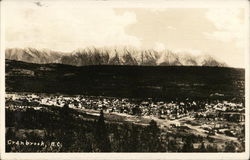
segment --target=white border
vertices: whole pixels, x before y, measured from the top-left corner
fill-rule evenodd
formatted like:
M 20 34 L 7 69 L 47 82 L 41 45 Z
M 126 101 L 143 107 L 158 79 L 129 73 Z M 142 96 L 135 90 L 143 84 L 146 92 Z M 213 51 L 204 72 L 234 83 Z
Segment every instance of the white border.
M 0 134 L 0 159 L 4 157 L 3 154 L 4 149 L 5 151 L 5 146 L 3 142 L 5 142 L 5 109 L 4 111 L 5 105 L 5 65 L 4 61 L 5 57 L 5 27 L 4 22 L 5 20 L 3 3 L 1 1 L 0 5 L 1 9 L 0 7 L 0 24 L 1 30 L 0 34 L 1 38 L 0 43 L 1 41 L 0 50 L 0 87 L 0 129 L 1 127 Z
M 1 11 L 1 43 L 0 47 L 1 51 L 0 58 L 0 74 L 2 75 L 0 79 L 0 119 L 1 117 L 0 147 L 1 155 L 0 159 L 57 159 L 61 158 L 66 159 L 249 159 L 249 116 L 249 76 L 250 72 L 249 67 L 250 60 L 249 51 L 250 51 L 249 46 L 250 42 L 249 33 L 250 35 L 249 28 L 250 28 L 249 23 L 250 18 L 249 13 L 249 1 L 245 0 L 190 0 L 186 1 L 180 0 L 165 0 L 167 1 L 159 0 L 139 0 L 131 1 L 133 0 L 121 1 L 122 0 L 116 1 L 113 0 L 109 1 L 92 1 L 88 0 L 84 1 L 86 7 L 94 7 L 98 6 L 103 7 L 112 7 L 123 8 L 127 7 L 142 8 L 164 8 L 162 7 L 171 8 L 198 8 L 221 7 L 233 7 L 237 6 L 245 8 L 245 21 L 247 24 L 245 29 L 246 37 L 247 40 L 245 45 L 247 46 L 245 52 L 245 78 L 246 86 L 245 90 L 246 104 L 246 122 L 245 120 L 246 128 L 246 147 L 245 152 L 241 153 L 5 153 L 5 116 L 4 112 L 5 100 L 5 65 L 4 60 L 5 54 L 5 47 L 4 43 L 5 39 L 5 32 L 4 18 L 5 20 L 4 11 L 4 5 L 7 0 L 0 1 Z M 84 0 L 71 0 L 72 3 L 77 3 Z M 58 2 L 59 4 L 61 0 L 53 0 Z M 8 0 L 13 1 L 15 0 Z

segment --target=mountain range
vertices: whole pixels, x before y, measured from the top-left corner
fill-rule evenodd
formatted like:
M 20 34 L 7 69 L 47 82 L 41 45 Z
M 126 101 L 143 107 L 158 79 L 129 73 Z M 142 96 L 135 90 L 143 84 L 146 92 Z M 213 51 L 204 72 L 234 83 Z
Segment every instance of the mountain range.
M 117 49 L 99 48 L 88 48 L 75 50 L 71 52 L 60 52 L 54 51 L 47 49 L 23 48 L 9 48 L 5 50 L 5 59 L 12 60 L 21 61 L 31 63 L 44 64 L 55 63 L 71 65 L 76 66 L 101 65 L 130 65 L 153 66 L 214 66 L 223 67 L 227 66 L 226 64 L 217 60 L 213 57 L 209 55 L 193 55 L 189 53 L 175 53 L 169 50 L 158 52 L 154 50 L 140 50 L 128 48 Z

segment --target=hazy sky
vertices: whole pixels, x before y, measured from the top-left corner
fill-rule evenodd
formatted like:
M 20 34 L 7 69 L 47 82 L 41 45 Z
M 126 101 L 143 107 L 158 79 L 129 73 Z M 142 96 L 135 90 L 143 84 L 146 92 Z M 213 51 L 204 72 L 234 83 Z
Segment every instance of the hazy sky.
M 58 51 L 72 51 L 81 48 L 92 46 L 102 47 L 103 46 L 132 46 L 141 49 L 152 48 L 159 51 L 167 49 L 177 52 L 190 52 L 193 54 L 210 54 L 231 66 L 236 67 L 244 67 L 245 32 L 245 26 L 246 26 L 244 9 L 236 7 L 230 8 L 133 8 L 87 7 L 82 4 L 76 3 L 56 2 L 43 2 L 26 1 L 28 2 L 9 1 L 5 6 L 5 46 L 8 48 L 18 47 L 19 48 L 31 47 L 36 48 L 46 48 Z

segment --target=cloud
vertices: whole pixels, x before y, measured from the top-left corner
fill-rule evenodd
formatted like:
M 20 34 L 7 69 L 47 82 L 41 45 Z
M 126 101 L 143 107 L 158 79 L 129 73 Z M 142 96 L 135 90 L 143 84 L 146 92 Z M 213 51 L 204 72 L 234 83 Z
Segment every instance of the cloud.
M 158 51 L 159 52 L 164 51 L 166 49 L 164 44 L 160 42 L 155 42 L 154 50 Z
M 163 12 L 167 9 L 165 8 L 149 8 L 149 12 L 150 11 L 154 13 L 158 13 Z
M 47 2 L 43 8 L 43 6 L 39 7 L 30 1 L 31 2 L 5 2 L 5 11 L 6 47 L 22 47 L 47 48 L 62 51 L 71 51 L 78 48 L 83 48 L 89 46 L 109 46 L 130 45 L 136 47 L 140 47 L 141 43 L 137 37 L 129 35 L 125 32 L 126 26 L 137 22 L 136 15 L 132 12 L 127 11 L 117 16 L 112 8 L 105 7 L 99 8 L 84 7 L 84 4 L 80 3 L 71 3 L 65 2 L 51 3 Z
M 204 52 L 200 50 L 194 49 L 187 48 L 183 49 L 179 49 L 173 50 L 174 52 L 179 53 L 187 53 L 193 55 L 199 55 L 204 54 Z
M 176 28 L 172 26 L 168 26 L 167 29 L 174 30 L 176 30 Z
M 98 47 L 107 47 L 111 46 L 115 48 L 126 46 L 139 49 L 154 49 L 160 51 L 168 49 L 174 52 L 178 51 L 183 52 L 190 52 L 195 55 L 200 54 L 209 54 L 226 62 L 231 66 L 244 67 L 244 37 L 243 33 L 246 26 L 244 22 L 244 10 L 236 8 L 229 9 L 223 8 L 215 9 L 217 8 L 163 8 L 159 4 L 159 8 L 121 8 L 110 8 L 104 5 L 86 6 L 87 3 L 80 1 L 69 2 L 65 1 L 42 1 L 42 6 L 38 6 L 30 1 L 23 2 L 13 1 L 3 1 L 7 5 L 2 7 L 6 10 L 5 17 L 6 23 L 6 47 L 18 47 L 22 48 L 26 47 L 41 48 L 47 48 L 58 51 L 70 51 L 91 46 Z
M 237 47 L 244 47 L 244 23 L 243 25 L 244 19 L 240 17 L 241 13 L 243 10 L 236 8 L 231 9 L 229 8 L 212 8 L 214 9 L 209 9 L 206 14 L 206 18 L 212 22 L 217 29 L 218 30 L 210 33 L 205 32 L 204 35 L 209 39 L 214 39 L 219 40 L 223 42 L 228 42 L 235 41 Z

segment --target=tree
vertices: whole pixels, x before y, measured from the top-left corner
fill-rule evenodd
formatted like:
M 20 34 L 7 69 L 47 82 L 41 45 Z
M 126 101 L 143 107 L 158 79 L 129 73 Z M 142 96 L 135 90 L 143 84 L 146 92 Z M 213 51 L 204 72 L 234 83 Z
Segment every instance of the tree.
M 206 152 L 206 148 L 204 144 L 204 143 L 203 141 L 200 149 L 200 152 Z
M 106 125 L 104 119 L 104 114 L 102 110 L 100 112 L 100 116 L 96 124 L 95 138 L 96 140 L 98 149 L 102 152 L 107 152 L 111 151 L 111 148 L 108 136 L 108 131 L 107 133 Z
M 236 150 L 234 143 L 232 142 L 226 142 L 225 151 L 226 152 L 235 152 L 235 148 Z
M 14 139 L 16 136 L 15 131 L 16 133 L 16 129 L 14 128 L 8 128 L 5 130 L 7 130 L 6 134 L 6 138 L 7 140 Z
M 132 114 L 135 115 L 140 116 L 142 112 L 138 105 L 133 108 L 132 109 Z
M 70 115 L 71 111 L 69 107 L 69 104 L 66 102 L 64 106 L 60 110 L 59 112 L 60 118 L 59 122 L 61 122 L 59 130 L 58 130 L 60 134 L 59 134 L 58 138 L 59 138 L 63 145 L 63 147 L 62 151 L 66 151 L 70 150 L 70 146 L 71 148 L 74 143 L 74 139 L 73 141 L 74 135 L 74 131 L 72 130 L 73 118 L 71 114 Z M 51 133 L 53 133 L 53 129 L 54 131 L 53 127 Z M 53 138 L 53 137 L 54 136 L 50 137 Z
M 217 152 L 218 150 L 217 151 L 217 146 L 215 145 L 211 146 L 213 145 L 208 145 L 207 148 L 207 152 Z
M 172 140 L 169 140 L 168 145 L 168 152 L 177 152 L 178 148 L 176 146 L 176 141 Z
M 138 141 L 139 137 L 139 130 L 137 126 L 133 124 L 132 125 L 131 136 L 129 140 L 130 140 L 130 150 L 131 152 L 135 152 L 139 150 L 139 139 Z
M 192 140 L 189 138 L 187 138 L 186 141 L 183 146 L 182 151 L 185 152 L 192 152 L 193 151 L 193 147 Z
M 161 143 L 159 138 L 160 136 L 160 130 L 157 125 L 157 123 L 153 120 L 151 120 L 149 124 L 149 125 L 146 130 L 147 130 L 147 136 L 146 134 L 148 141 L 147 140 L 148 144 L 148 148 L 150 152 L 156 152 L 161 150 Z

